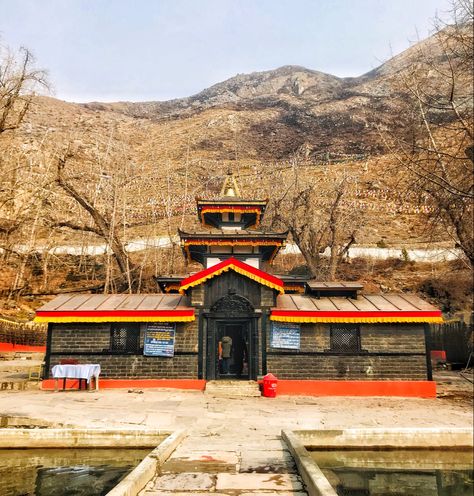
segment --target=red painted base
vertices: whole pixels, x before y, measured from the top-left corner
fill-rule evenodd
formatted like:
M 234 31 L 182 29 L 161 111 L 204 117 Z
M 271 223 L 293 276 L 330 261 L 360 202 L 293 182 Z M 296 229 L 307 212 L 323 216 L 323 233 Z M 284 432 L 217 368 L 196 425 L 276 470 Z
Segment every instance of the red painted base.
M 46 353 L 46 346 L 39 346 L 21 345 L 17 345 L 12 343 L 0 342 L 0 352 L 33 352 Z
M 436 383 L 433 381 L 348 381 L 288 380 L 279 380 L 277 386 L 277 395 L 326 396 L 376 396 L 409 397 L 436 398 Z
M 138 379 L 132 380 L 122 379 L 100 379 L 99 384 L 101 389 L 136 388 L 140 389 L 145 388 L 170 388 L 188 390 L 198 390 L 203 391 L 205 388 L 206 380 L 178 379 Z M 54 390 L 55 384 L 55 380 L 53 379 L 42 380 L 41 388 L 44 390 Z M 66 379 L 66 389 L 78 389 L 79 381 L 74 379 Z M 62 389 L 63 384 L 63 380 L 59 378 L 58 385 L 59 389 Z M 91 387 L 95 387 L 93 383 Z
M 365 396 L 408 397 L 436 398 L 436 383 L 432 381 L 328 381 L 306 380 L 278 380 L 276 395 L 323 396 Z M 168 379 L 100 379 L 100 389 L 133 388 L 168 388 L 204 391 L 206 380 Z M 55 379 L 42 380 L 42 390 L 53 390 L 55 385 Z M 66 389 L 78 389 L 78 380 L 67 379 L 66 384 Z M 62 389 L 63 380 L 59 379 L 59 388 Z

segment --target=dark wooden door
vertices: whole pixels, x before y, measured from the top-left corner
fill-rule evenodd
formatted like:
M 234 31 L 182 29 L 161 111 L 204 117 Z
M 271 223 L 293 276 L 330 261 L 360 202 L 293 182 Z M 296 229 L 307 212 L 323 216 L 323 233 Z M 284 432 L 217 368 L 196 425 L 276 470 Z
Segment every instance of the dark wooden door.
M 238 379 L 255 380 L 257 375 L 257 354 L 256 323 L 254 318 L 228 318 L 215 316 L 208 319 L 207 333 L 206 374 L 206 380 L 225 379 Z M 225 375 L 222 367 L 222 362 L 219 361 L 219 343 L 224 336 L 229 336 L 232 340 L 231 356 L 229 366 L 229 373 Z
M 250 338 L 249 333 L 249 321 L 238 321 L 234 322 L 219 322 L 216 337 L 218 344 L 226 336 L 231 339 L 230 356 L 228 360 L 228 371 L 224 371 L 222 360 L 218 361 L 217 377 L 221 379 L 231 378 L 234 379 L 249 379 L 249 370 L 248 351 Z
M 256 379 L 258 367 L 257 351 L 258 347 L 258 337 L 254 306 L 249 299 L 238 294 L 234 288 L 227 288 L 226 293 L 214 301 L 207 316 L 206 361 L 206 379 L 211 380 L 225 378 L 237 378 Z M 230 367 L 230 374 L 224 375 L 219 359 L 219 343 L 225 335 L 231 337 L 233 345 Z M 225 288 L 219 286 L 221 290 Z

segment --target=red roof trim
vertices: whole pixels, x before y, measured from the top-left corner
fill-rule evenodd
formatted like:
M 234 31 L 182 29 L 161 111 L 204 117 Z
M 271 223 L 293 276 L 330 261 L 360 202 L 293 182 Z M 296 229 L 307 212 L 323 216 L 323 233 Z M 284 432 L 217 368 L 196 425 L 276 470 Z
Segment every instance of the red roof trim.
M 233 265 L 249 273 L 254 275 L 282 288 L 284 285 L 283 281 L 279 278 L 243 262 L 231 256 L 230 258 L 190 276 L 187 278 L 181 281 L 181 287 L 186 286 L 189 284 L 202 279 L 207 278 L 227 267 Z
M 336 317 L 359 318 L 382 317 L 441 317 L 441 311 L 296 311 L 272 309 L 271 314 L 273 316 L 302 317 Z
M 264 208 L 264 205 L 260 205 L 258 204 L 254 205 L 250 205 L 228 204 L 221 204 L 217 205 L 213 204 L 202 204 L 201 207 L 202 208 L 223 209 L 221 208 L 228 209 L 240 209 L 247 210 L 256 209 L 256 208 L 260 209 Z
M 187 310 L 132 310 L 94 311 L 83 311 L 79 310 L 67 311 L 37 311 L 36 313 L 37 317 L 179 317 L 194 316 L 194 309 Z

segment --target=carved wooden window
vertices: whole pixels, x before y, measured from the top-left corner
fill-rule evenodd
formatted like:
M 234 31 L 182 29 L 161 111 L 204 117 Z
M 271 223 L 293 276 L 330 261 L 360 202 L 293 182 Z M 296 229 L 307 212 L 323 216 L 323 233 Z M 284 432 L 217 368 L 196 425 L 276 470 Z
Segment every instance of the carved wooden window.
M 361 351 L 360 330 L 359 325 L 345 324 L 334 324 L 330 326 L 330 351 L 340 353 L 353 353 Z
M 111 328 L 110 351 L 120 353 L 127 353 L 134 354 L 140 352 L 140 328 L 139 324 L 129 323 L 114 323 Z

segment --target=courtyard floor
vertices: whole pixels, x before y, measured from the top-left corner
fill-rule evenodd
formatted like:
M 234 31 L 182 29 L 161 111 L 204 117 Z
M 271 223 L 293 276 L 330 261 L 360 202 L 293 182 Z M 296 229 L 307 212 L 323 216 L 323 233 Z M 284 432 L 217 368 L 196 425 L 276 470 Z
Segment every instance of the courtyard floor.
M 442 372 L 436 377 L 438 384 L 438 399 L 365 397 L 328 397 L 224 398 L 193 391 L 146 389 L 53 392 L 34 389 L 23 391 L 0 391 L 0 415 L 26 417 L 58 424 L 81 427 L 138 427 L 171 430 L 186 428 L 188 435 L 164 466 L 161 473 L 140 493 L 147 496 L 209 493 L 218 494 L 272 495 L 305 494 L 292 460 L 280 436 L 281 429 L 313 429 L 399 427 L 473 427 L 472 384 L 455 372 Z

